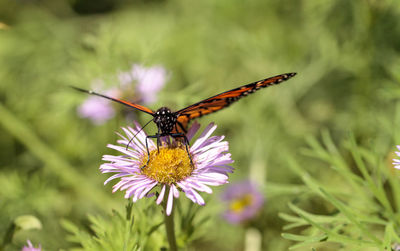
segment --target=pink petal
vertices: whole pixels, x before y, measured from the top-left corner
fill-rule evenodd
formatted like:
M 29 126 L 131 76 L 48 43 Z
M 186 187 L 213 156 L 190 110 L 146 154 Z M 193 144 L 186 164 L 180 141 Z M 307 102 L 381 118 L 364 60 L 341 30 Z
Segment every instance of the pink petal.
M 166 186 L 164 184 L 163 186 L 158 197 L 156 201 L 157 204 L 160 204 L 162 201 L 163 200 Z
M 186 135 L 187 139 L 190 141 L 197 132 L 199 130 L 200 126 L 200 125 L 196 120 L 192 125 L 188 131 Z
M 173 189 L 170 189 L 167 203 L 166 214 L 168 217 L 171 214 L 173 206 Z
M 176 187 L 176 186 L 172 184 L 171 187 L 172 191 L 173 189 L 174 197 L 177 198 L 179 197 L 179 191 Z

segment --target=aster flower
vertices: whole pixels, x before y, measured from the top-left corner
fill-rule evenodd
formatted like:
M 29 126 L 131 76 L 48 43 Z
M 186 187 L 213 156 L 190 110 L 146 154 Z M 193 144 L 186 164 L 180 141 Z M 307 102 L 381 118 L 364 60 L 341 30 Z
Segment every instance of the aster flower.
M 167 73 L 164 67 L 160 66 L 155 66 L 147 68 L 135 63 L 132 67 L 132 74 L 133 80 L 137 81 L 136 89 L 140 96 L 143 103 L 146 104 L 154 103 L 156 101 L 157 93 L 162 89 L 165 84 L 167 80 Z
M 228 209 L 224 212 L 223 217 L 229 222 L 235 224 L 243 222 L 248 220 L 252 218 L 257 215 L 264 203 L 264 197 L 257 188 L 255 184 L 250 181 L 239 182 L 228 187 L 226 191 L 222 194 L 221 199 L 228 203 Z
M 393 159 L 394 162 L 392 163 L 396 169 L 400 169 L 400 159 Z M 397 151 L 395 152 L 397 156 L 399 156 L 400 158 L 400 151 L 399 153 L 400 149 L 400 145 L 397 145 L 397 147 L 399 151 Z
M 129 88 L 134 80 L 134 79 L 131 72 L 119 72 L 117 76 L 119 80 L 120 84 L 122 88 Z
M 80 117 L 90 119 L 94 124 L 98 125 L 102 124 L 113 117 L 114 117 L 115 113 L 115 111 L 110 102 L 111 101 L 95 96 L 89 96 L 85 101 L 85 102 L 78 107 L 78 113 Z
M 120 72 L 117 76 L 120 82 L 119 86 L 101 91 L 104 82 L 99 79 L 93 80 L 92 89 L 100 90 L 99 92 L 112 97 L 120 99 L 124 98 L 123 96 L 132 98 L 134 95 L 136 97 L 134 102 L 147 104 L 154 103 L 156 100 L 158 92 L 163 88 L 167 80 L 167 72 L 163 66 L 144 67 L 138 64 L 133 64 L 131 71 L 125 72 Z M 99 125 L 114 117 L 116 112 L 110 100 L 95 96 L 90 96 L 79 106 L 77 111 L 80 117 L 90 119 L 94 124 Z M 134 90 L 133 86 L 137 89 Z
M 135 202 L 140 199 L 154 195 L 151 191 L 157 187 L 161 188 L 155 202 L 158 204 L 166 200 L 166 216 L 171 214 L 174 198 L 178 198 L 181 191 L 185 194 L 187 198 L 200 205 L 204 205 L 205 201 L 198 192 L 212 193 L 212 189 L 208 186 L 217 186 L 228 183 L 228 173 L 233 172 L 233 168 L 229 166 L 233 161 L 228 151 L 228 142 L 223 140 L 225 136 L 211 136 L 217 126 L 213 124 L 208 125 L 198 138 L 191 146 L 189 150 L 193 165 L 191 163 L 184 145 L 177 141 L 169 139 L 168 137 L 164 138 L 158 152 L 156 145 L 152 140 L 148 139 L 148 146 L 150 153 L 150 162 L 146 165 L 148 158 L 146 147 L 146 134 L 141 129 L 140 125 L 136 123 L 136 128 L 122 128 L 126 136 L 120 134 L 121 139 L 117 141 L 120 145 L 118 146 L 109 144 L 108 147 L 116 150 L 124 154 L 119 156 L 107 155 L 103 155 L 103 160 L 109 163 L 102 164 L 100 168 L 103 173 L 116 173 L 104 182 L 105 184 L 114 179 L 120 178 L 120 180 L 113 188 L 113 192 L 119 190 L 126 191 L 125 198 L 131 198 Z M 189 141 L 192 139 L 201 126 L 195 122 L 192 127 L 188 130 L 187 137 Z M 132 139 L 131 145 L 128 143 Z
M 111 101 L 100 97 L 94 96 L 88 96 L 86 100 L 78 107 L 77 112 L 80 117 L 90 119 L 95 125 L 100 125 L 104 123 L 115 115 L 115 111 L 112 106 Z M 92 83 L 93 89 L 101 89 L 101 87 L 104 84 L 102 80 L 97 79 Z M 119 95 L 117 89 L 113 88 L 105 91 L 104 94 L 115 97 Z
M 36 248 L 34 247 L 30 240 L 27 240 L 28 246 L 24 246 L 22 249 L 22 251 L 41 251 L 41 246 L 40 244 L 38 248 Z
M 131 71 L 125 72 L 121 72 L 118 74 L 118 78 L 121 84 L 122 88 L 128 88 L 134 81 L 136 84 L 136 91 L 138 95 L 138 101 L 146 104 L 150 104 L 155 102 L 157 97 L 158 92 L 163 88 L 168 78 L 166 69 L 159 65 L 154 66 L 150 67 L 145 67 L 139 64 L 133 64 Z

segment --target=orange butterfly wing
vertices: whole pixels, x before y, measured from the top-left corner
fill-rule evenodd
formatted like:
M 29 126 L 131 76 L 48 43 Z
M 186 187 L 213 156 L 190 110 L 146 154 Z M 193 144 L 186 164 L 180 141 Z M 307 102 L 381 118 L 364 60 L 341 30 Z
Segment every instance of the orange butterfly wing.
M 125 105 L 136 109 L 149 114 L 154 115 L 154 111 L 146 107 L 133 103 L 119 99 L 110 97 L 105 95 L 101 94 L 88 90 L 82 89 L 74 86 L 70 86 L 73 88 L 79 91 L 94 95 L 98 96 L 114 101 Z
M 232 103 L 262 88 L 263 88 L 278 84 L 291 78 L 297 74 L 295 73 L 287 73 L 268 78 L 252 83 L 227 91 L 206 99 L 194 104 L 187 107 L 176 112 L 178 115 L 177 121 L 178 131 L 182 132 L 186 131 L 188 125 L 191 120 L 202 116 L 208 114 L 218 111 L 228 106 Z

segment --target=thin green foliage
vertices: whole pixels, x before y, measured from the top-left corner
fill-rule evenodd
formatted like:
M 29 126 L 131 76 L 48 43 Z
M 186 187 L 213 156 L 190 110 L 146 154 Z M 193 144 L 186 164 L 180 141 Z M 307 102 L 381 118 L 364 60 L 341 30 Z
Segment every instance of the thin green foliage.
M 314 213 L 309 213 L 290 202 L 289 207 L 297 215 L 280 214 L 281 219 L 291 222 L 283 229 L 288 230 L 302 227 L 304 235 L 283 234 L 283 237 L 300 243 L 291 247 L 296 248 L 322 242 L 330 242 L 339 243 L 344 251 L 354 248 L 375 248 L 379 250 L 386 250 L 399 241 L 399 233 L 395 231 L 400 225 L 398 218 L 398 208 L 391 202 L 399 200 L 391 197 L 400 197 L 400 195 L 393 192 L 398 189 L 398 184 L 392 180 L 396 178 L 391 167 L 384 163 L 384 158 L 372 150 L 365 149 L 357 145 L 354 136 L 350 135 L 348 140 L 343 143 L 340 152 L 333 142 L 328 132 L 324 131 L 322 138 L 322 145 L 313 139 L 309 141 L 310 148 L 305 152 L 310 156 L 322 160 L 325 164 L 326 180 L 320 181 L 315 179 L 292 159 L 289 162 L 291 168 L 300 176 L 304 183 L 317 197 L 326 201 L 331 206 L 328 210 L 329 215 L 322 215 Z M 337 180 L 335 176 L 340 177 L 341 183 L 337 186 Z
M 150 208 L 142 208 L 139 210 L 133 207 L 132 201 L 126 206 L 125 215 L 122 214 L 114 210 L 112 216 L 108 218 L 104 218 L 99 216 L 93 216 L 89 215 L 90 228 L 90 232 L 84 230 L 80 230 L 75 224 L 67 220 L 63 220 L 62 223 L 63 227 L 70 233 L 67 239 L 71 242 L 78 244 L 80 247 L 73 248 L 72 250 L 89 250 L 132 251 L 154 249 L 159 249 L 162 242 L 154 240 L 158 238 L 163 239 L 162 235 L 156 234 L 157 231 L 163 223 L 160 217 L 146 217 L 143 212 L 151 213 Z

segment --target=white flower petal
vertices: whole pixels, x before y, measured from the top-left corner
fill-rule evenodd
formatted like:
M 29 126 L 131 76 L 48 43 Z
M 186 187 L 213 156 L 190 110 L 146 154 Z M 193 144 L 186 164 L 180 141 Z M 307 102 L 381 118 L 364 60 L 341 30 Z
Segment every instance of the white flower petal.
M 191 148 L 195 151 L 196 149 L 200 147 L 215 130 L 217 126 L 212 123 L 210 123 L 203 132 L 192 146 Z
M 173 206 L 173 189 L 170 189 L 169 192 L 167 204 L 166 211 L 166 215 L 170 216 L 169 215 L 171 214 Z
M 171 187 L 172 191 L 173 189 L 174 197 L 177 198 L 179 197 L 179 191 L 176 187 L 176 186 L 172 184 Z
M 163 185 L 159 195 L 156 201 L 156 204 L 160 204 L 162 201 L 164 197 L 166 186 L 167 185 Z

